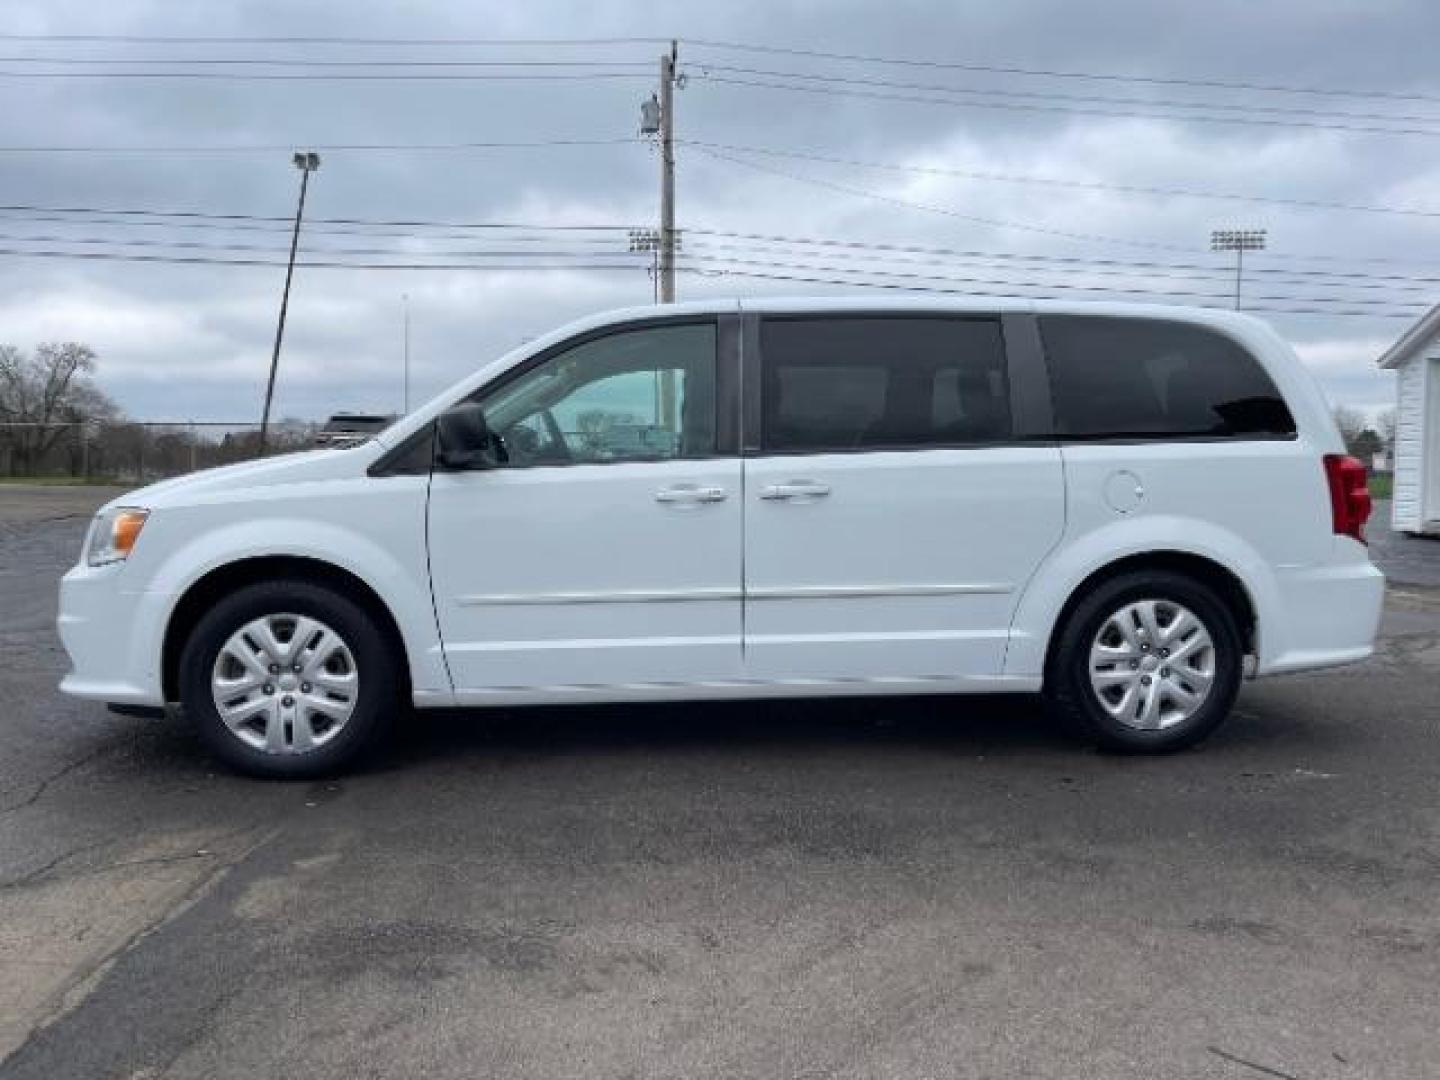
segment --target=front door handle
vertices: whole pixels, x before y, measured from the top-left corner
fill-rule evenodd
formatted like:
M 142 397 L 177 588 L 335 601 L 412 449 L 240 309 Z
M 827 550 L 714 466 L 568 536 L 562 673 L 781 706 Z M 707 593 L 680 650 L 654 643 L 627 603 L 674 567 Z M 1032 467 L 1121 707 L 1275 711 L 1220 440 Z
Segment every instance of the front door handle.
M 660 503 L 675 504 L 695 504 L 716 503 L 724 501 L 728 495 L 723 487 L 682 483 L 659 489 L 655 494 L 655 500 Z
M 828 496 L 831 490 L 828 485 L 813 480 L 793 480 L 782 483 L 763 486 L 759 494 L 761 499 L 776 501 L 816 499 Z

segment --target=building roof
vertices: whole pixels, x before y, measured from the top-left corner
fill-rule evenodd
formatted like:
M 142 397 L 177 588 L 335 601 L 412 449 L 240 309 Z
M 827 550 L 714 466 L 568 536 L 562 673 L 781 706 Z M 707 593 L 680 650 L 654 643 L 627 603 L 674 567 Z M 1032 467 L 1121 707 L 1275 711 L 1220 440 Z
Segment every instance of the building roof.
M 1409 359 L 1440 332 L 1440 304 L 1437 304 L 1410 328 L 1380 356 L 1377 362 L 1381 368 L 1393 369 Z

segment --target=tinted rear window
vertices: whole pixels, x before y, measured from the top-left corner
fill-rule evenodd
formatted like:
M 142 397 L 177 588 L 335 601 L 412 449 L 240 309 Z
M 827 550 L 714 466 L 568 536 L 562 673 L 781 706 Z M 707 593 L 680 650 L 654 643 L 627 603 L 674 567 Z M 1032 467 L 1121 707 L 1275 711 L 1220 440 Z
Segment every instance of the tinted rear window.
M 764 449 L 783 452 L 904 448 L 991 442 L 1007 438 L 1011 429 L 1003 340 L 997 319 L 882 317 L 808 317 L 796 319 L 765 319 L 761 329 Z
M 1294 420 L 1269 375 L 1249 353 L 1228 337 L 1199 326 L 1166 321 L 1085 316 L 1041 316 L 1040 326 L 1048 359 L 1057 434 L 1077 438 L 1134 437 L 1274 437 L 1295 435 Z

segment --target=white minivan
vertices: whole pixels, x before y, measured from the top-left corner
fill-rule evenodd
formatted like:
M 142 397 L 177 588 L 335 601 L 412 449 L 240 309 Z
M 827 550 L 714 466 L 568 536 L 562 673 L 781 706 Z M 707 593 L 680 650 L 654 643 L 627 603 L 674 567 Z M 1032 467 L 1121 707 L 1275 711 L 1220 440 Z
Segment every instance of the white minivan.
M 277 457 L 151 485 L 103 507 L 61 588 L 59 630 L 74 665 L 61 689 L 133 712 L 177 703 L 215 754 L 250 773 L 293 776 L 335 770 L 371 742 L 407 701 L 419 707 L 835 695 L 1038 691 L 1088 739 L 1119 750 L 1166 751 L 1197 742 L 1226 718 L 1242 678 L 1358 662 L 1372 653 L 1384 588 L 1362 538 L 1370 507 L 1364 469 L 1344 451 L 1323 396 L 1288 346 L 1261 321 L 1228 312 L 1105 304 L 766 299 L 682 304 L 609 313 L 573 324 L 497 360 L 360 446 Z

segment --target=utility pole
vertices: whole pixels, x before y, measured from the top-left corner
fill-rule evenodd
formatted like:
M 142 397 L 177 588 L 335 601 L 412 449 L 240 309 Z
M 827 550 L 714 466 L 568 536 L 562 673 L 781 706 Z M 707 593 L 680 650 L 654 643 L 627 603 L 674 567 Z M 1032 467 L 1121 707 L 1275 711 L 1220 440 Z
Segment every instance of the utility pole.
M 658 93 L 653 93 L 641 106 L 641 135 L 656 137 L 658 144 L 661 168 L 660 185 L 660 223 L 653 236 L 644 230 L 631 230 L 631 251 L 655 251 L 655 266 L 657 301 L 661 303 L 673 303 L 675 298 L 675 258 L 679 243 L 675 222 L 674 187 L 674 90 L 684 85 L 683 76 L 677 75 L 678 43 L 672 39 L 669 51 L 660 56 Z
M 675 298 L 674 277 L 675 266 L 673 112 L 676 63 L 678 59 L 678 43 L 672 40 L 670 51 L 660 57 L 660 141 L 661 157 L 660 244 L 658 261 L 660 303 L 673 303 Z
M 410 311 L 408 292 L 402 295 L 403 313 L 403 400 L 402 415 L 408 415 L 410 408 Z
M 648 230 L 631 230 L 630 251 L 652 251 L 656 302 L 663 304 L 673 303 L 675 298 L 675 260 L 677 236 L 674 224 L 674 88 L 683 84 L 676 74 L 678 43 L 672 39 L 669 51 L 660 57 L 658 96 L 654 93 L 641 106 L 641 135 L 658 137 L 661 166 L 660 213 L 659 229 L 652 235 Z M 677 396 L 674 370 L 665 369 L 657 374 L 657 425 L 672 433 L 678 430 Z
M 288 301 L 292 280 L 308 184 L 309 175 L 320 166 L 320 157 L 314 152 L 298 152 L 293 155 L 293 164 L 302 174 L 299 196 L 277 326 L 265 398 L 259 442 L 259 456 L 263 457 L 267 449 L 269 423 L 274 389 L 288 306 Z
M 1236 256 L 1235 309 L 1240 311 L 1241 305 L 1243 266 L 1243 253 L 1247 250 L 1265 250 L 1268 232 L 1264 229 L 1254 230 L 1225 229 L 1227 230 L 1211 230 L 1211 251 L 1234 251 Z

